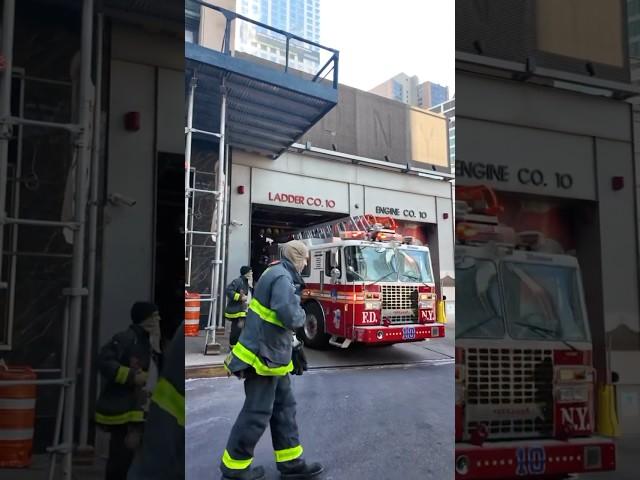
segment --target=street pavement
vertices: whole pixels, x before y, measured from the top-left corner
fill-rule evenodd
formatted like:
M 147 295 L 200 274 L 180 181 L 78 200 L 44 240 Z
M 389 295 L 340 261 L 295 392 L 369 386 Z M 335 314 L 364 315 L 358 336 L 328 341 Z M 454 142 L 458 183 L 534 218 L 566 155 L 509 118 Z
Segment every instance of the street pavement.
M 375 479 L 380 480 L 437 480 L 453 478 L 454 426 L 454 408 L 453 325 L 448 327 L 450 338 L 379 348 L 351 348 L 344 350 L 314 351 L 307 349 L 311 369 L 301 377 L 291 377 L 298 405 L 297 416 L 306 457 L 312 461 L 321 461 L 327 468 L 323 480 Z M 187 416 L 186 433 L 186 464 L 187 479 L 220 479 L 218 464 L 231 427 L 242 405 L 244 397 L 242 382 L 234 378 L 188 379 L 186 383 Z M 268 429 L 256 448 L 254 465 L 263 465 L 267 471 L 267 479 L 279 478 L 274 462 Z

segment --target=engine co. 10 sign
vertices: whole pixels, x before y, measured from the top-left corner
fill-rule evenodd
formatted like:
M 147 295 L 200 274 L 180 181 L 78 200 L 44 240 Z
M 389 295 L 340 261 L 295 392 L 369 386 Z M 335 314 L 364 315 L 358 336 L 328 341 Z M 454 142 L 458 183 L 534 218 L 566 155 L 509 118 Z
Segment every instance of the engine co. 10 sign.
M 375 206 L 375 213 L 378 215 L 384 215 L 398 217 L 403 217 L 411 219 L 415 219 L 426 220 L 428 216 L 426 211 L 415 210 L 411 209 L 405 209 L 393 207 L 381 206 Z

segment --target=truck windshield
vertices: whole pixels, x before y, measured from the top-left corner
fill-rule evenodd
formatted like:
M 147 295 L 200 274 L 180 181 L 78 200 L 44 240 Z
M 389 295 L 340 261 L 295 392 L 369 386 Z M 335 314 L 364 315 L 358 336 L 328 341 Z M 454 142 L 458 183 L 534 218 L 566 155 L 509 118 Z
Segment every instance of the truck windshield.
M 456 261 L 456 297 L 465 299 L 456 303 L 456 319 L 458 323 L 456 330 L 456 338 L 504 338 L 505 331 L 500 299 L 500 292 L 496 265 L 491 261 L 467 257 L 462 261 Z
M 425 250 L 396 249 L 388 247 L 366 246 L 350 246 L 345 248 L 345 257 L 347 268 L 347 281 L 354 281 L 360 280 L 369 281 L 377 281 L 383 278 L 387 281 L 398 281 L 406 283 L 433 283 L 433 278 L 429 253 Z M 349 267 L 353 268 L 352 272 Z
M 556 265 L 505 262 L 502 267 L 508 328 L 511 336 L 517 339 L 543 339 L 573 341 L 589 341 L 588 334 L 585 324 L 576 268 Z

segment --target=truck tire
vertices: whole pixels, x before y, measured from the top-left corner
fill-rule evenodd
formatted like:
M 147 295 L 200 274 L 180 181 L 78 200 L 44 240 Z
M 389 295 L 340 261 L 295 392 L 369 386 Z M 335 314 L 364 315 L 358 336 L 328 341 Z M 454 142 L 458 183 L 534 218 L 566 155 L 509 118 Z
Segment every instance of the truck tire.
M 299 329 L 298 334 L 306 346 L 316 349 L 324 349 L 328 347 L 330 336 L 326 333 L 324 321 L 324 316 L 320 306 L 314 302 L 309 302 L 303 305 L 303 309 L 305 310 L 306 318 L 305 325 Z

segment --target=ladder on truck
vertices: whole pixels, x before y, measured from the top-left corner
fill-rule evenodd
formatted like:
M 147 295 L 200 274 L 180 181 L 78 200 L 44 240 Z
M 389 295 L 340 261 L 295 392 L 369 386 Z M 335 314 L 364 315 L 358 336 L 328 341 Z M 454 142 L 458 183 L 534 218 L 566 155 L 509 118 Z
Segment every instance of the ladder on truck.
M 185 133 L 185 194 L 184 221 L 186 276 L 185 289 L 192 286 L 193 262 L 194 249 L 208 248 L 212 251 L 210 289 L 209 294 L 200 294 L 200 302 L 209 303 L 204 349 L 204 355 L 220 353 L 221 346 L 216 340 L 216 330 L 223 328 L 222 318 L 224 293 L 225 263 L 226 248 L 228 195 L 226 183 L 228 168 L 228 151 L 225 141 L 225 122 L 227 97 L 223 77 L 221 89 L 220 132 L 211 132 L 193 128 L 194 99 L 198 83 L 197 73 L 195 71 L 189 84 L 188 105 Z M 219 139 L 217 167 L 215 172 L 197 171 L 192 164 L 192 145 L 194 133 Z M 196 213 L 196 195 L 213 196 L 213 212 L 209 230 L 198 230 L 194 228 Z M 203 174 L 213 175 L 217 186 L 215 190 L 197 188 L 196 179 Z M 208 245 L 195 241 L 200 237 L 209 237 L 214 245 Z
M 377 228 L 395 229 L 397 226 L 394 220 L 389 217 L 378 217 L 368 214 L 364 215 L 352 216 L 316 225 L 297 231 L 292 234 L 293 239 L 299 240 L 332 238 L 339 235 L 344 232 L 353 231 L 368 233 Z

